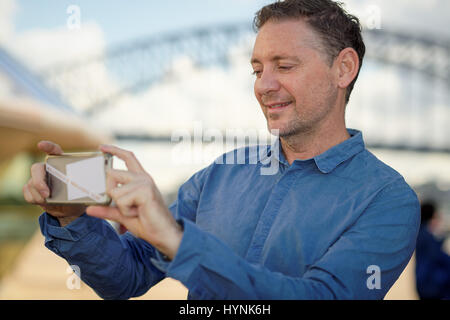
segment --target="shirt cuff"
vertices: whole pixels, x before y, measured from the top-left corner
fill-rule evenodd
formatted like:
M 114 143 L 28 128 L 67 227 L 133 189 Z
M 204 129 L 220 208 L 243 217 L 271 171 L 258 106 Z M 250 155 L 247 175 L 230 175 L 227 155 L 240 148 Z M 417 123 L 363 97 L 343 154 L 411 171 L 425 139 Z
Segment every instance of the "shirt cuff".
M 39 223 L 41 231 L 45 238 L 45 242 L 46 244 L 50 241 L 57 239 L 61 240 L 72 241 L 74 242 L 79 240 L 89 233 L 94 229 L 101 223 L 101 219 L 89 216 L 85 213 L 73 221 L 65 227 L 61 227 L 57 219 L 46 212 L 44 212 L 39 218 Z
M 171 260 L 165 255 L 155 248 L 155 257 L 150 259 L 153 265 L 161 271 L 161 272 L 166 273 L 173 260 Z M 176 223 L 180 224 L 184 233 L 184 222 L 182 219 L 176 221 L 178 222 Z M 181 248 L 181 244 L 180 242 L 180 246 Z M 180 250 L 178 250 L 177 255 L 179 251 Z M 182 240 L 183 242 L 183 237 Z
M 188 287 L 188 288 L 198 282 L 196 278 L 196 274 L 199 275 L 196 271 L 201 261 L 203 255 L 206 249 L 207 237 L 204 231 L 200 230 L 194 223 L 189 220 L 183 218 L 178 221 L 184 230 L 181 242 L 177 252 L 173 260 L 166 264 L 166 276 L 173 278 L 180 281 Z
M 156 249 L 155 250 L 155 256 L 154 258 L 150 258 L 151 263 L 160 271 L 164 273 L 166 273 L 168 268 L 171 263 L 171 261 L 167 259 L 167 257 L 161 253 Z

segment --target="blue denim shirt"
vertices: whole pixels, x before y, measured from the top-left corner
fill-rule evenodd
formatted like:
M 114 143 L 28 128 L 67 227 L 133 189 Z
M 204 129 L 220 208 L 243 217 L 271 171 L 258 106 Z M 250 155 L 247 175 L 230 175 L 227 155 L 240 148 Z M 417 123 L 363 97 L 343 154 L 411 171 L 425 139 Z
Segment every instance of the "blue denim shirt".
M 172 261 L 166 261 L 162 255 L 149 244 L 129 233 L 119 236 L 106 221 L 84 215 L 62 229 L 54 218 L 45 213 L 39 219 L 46 247 L 80 268 L 82 279 L 104 299 L 123 299 L 144 294 L 150 287 L 167 276 L 181 281 L 189 290 L 190 299 L 382 299 L 400 275 L 413 253 L 420 222 L 420 206 L 416 195 L 400 174 L 379 160 L 365 148 L 361 132 L 348 129 L 352 137 L 311 160 L 295 160 L 290 166 L 281 152 L 278 156 L 269 146 L 267 155 L 253 159 L 249 148 L 235 150 L 225 156 L 245 154 L 245 164 L 223 164 L 217 161 L 195 174 L 180 187 L 177 199 L 169 208 L 185 230 L 178 252 Z M 269 174 L 262 174 L 263 169 L 273 167 L 277 168 Z

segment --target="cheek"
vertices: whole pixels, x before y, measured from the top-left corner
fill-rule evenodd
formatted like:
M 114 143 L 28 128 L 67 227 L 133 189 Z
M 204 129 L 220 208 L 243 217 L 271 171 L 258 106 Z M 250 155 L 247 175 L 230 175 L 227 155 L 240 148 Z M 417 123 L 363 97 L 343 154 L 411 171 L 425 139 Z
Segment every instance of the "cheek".
M 253 87 L 253 91 L 255 98 L 256 96 L 257 101 L 260 102 L 260 98 L 257 92 L 257 87 L 256 80 Z
M 316 70 L 303 76 L 295 81 L 292 91 L 295 96 L 297 102 L 301 103 L 310 104 L 315 104 L 328 93 L 331 85 L 331 80 L 328 73 L 324 73 L 323 70 Z
M 295 100 L 296 104 L 301 103 L 305 100 L 305 95 L 307 95 L 308 85 L 306 84 L 310 83 L 305 78 L 301 77 L 297 77 L 285 82 L 283 87 L 286 93 L 292 97 Z
M 260 93 L 259 95 L 256 87 L 256 83 L 255 81 L 254 90 L 254 95 L 260 106 L 264 113 L 264 109 L 261 98 L 261 97 Z

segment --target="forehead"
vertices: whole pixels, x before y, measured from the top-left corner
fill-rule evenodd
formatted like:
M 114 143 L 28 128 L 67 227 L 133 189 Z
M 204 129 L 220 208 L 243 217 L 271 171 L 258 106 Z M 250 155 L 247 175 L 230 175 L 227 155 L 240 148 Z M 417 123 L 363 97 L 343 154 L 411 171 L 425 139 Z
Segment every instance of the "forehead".
M 302 19 L 288 19 L 290 20 L 276 21 L 269 20 L 261 27 L 256 38 L 252 56 L 252 60 L 256 59 L 258 60 L 267 58 L 269 59 L 274 56 L 291 56 L 293 55 L 300 56 L 305 54 L 312 49 L 318 49 L 319 37 L 315 31 Z

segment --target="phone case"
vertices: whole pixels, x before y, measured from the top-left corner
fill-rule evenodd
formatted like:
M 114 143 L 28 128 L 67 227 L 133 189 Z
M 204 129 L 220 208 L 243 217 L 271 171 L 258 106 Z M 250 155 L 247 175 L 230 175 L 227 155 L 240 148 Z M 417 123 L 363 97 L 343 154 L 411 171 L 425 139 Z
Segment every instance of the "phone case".
M 111 198 L 104 192 L 98 193 L 90 192 L 85 194 L 91 195 L 71 200 L 69 200 L 69 188 L 85 191 L 89 191 L 88 188 L 84 188 L 82 184 L 76 182 L 67 175 L 67 165 L 76 163 L 80 161 L 101 156 L 104 160 L 103 171 L 104 169 L 105 184 L 106 186 L 106 171 L 108 168 L 112 168 L 112 161 L 113 157 L 111 154 L 99 152 L 85 152 L 81 153 L 67 153 L 60 155 L 48 155 L 45 160 L 46 168 L 46 178 L 50 191 L 50 196 L 45 199 L 47 204 L 62 205 L 103 205 L 108 206 L 111 202 Z

